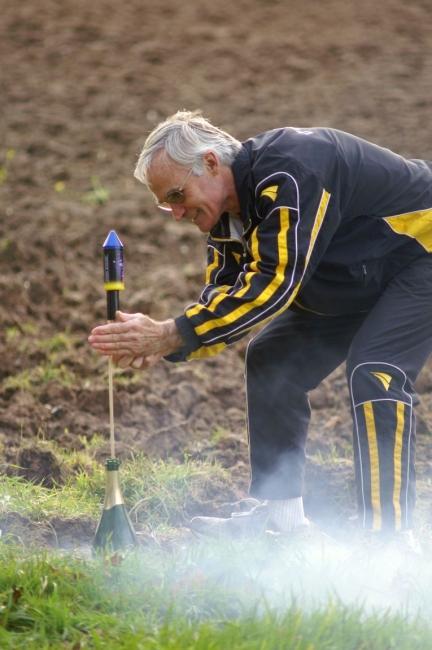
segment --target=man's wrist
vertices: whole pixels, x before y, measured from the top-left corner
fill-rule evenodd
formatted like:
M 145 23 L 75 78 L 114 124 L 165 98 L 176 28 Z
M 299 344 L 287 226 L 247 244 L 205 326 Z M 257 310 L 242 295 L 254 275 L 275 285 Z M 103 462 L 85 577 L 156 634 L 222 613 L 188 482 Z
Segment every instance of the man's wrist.
M 173 353 L 180 349 L 184 343 L 179 331 L 175 323 L 174 319 L 169 319 L 163 323 L 165 329 L 165 333 L 164 340 L 165 344 L 163 353 L 164 355 Z

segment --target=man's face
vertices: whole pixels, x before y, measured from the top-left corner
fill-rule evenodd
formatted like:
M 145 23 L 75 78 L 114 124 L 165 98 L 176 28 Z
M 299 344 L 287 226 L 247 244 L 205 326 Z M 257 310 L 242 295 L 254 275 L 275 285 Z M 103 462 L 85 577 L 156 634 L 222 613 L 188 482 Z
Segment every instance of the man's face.
M 210 152 L 204 156 L 204 170 L 202 176 L 197 176 L 192 173 L 191 168 L 184 167 L 171 160 L 165 153 L 161 152 L 152 162 L 148 174 L 149 188 L 154 195 L 158 204 L 164 204 L 171 210 L 167 213 L 172 215 L 176 221 L 186 220 L 195 224 L 201 232 L 207 233 L 216 225 L 226 208 L 226 197 L 227 193 L 222 168 L 216 156 Z

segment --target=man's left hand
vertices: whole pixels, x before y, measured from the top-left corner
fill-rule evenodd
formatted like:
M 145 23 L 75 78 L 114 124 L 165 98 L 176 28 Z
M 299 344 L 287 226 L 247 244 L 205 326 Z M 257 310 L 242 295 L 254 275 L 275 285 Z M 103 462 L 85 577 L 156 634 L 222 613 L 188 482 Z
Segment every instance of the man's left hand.
M 119 311 L 116 314 L 116 321 L 95 327 L 91 332 L 88 340 L 93 349 L 103 355 L 112 356 L 119 361 L 123 357 L 143 358 L 142 366 L 152 365 L 153 358 L 165 356 L 178 350 L 182 344 L 182 339 L 176 327 L 174 320 L 157 321 L 141 313 L 129 314 Z M 144 362 L 149 359 L 149 363 Z

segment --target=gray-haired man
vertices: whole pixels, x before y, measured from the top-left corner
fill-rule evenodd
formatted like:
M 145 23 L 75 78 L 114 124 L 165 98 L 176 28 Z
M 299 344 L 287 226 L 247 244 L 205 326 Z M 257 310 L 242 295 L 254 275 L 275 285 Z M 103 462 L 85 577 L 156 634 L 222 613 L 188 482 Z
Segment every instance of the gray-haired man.
M 202 532 L 240 532 L 269 527 L 285 532 L 307 525 L 302 497 L 306 434 L 310 414 L 308 393 L 339 365 L 346 360 L 354 426 L 354 450 L 360 519 L 365 530 L 410 536 L 415 496 L 414 454 L 415 450 L 414 382 L 432 349 L 432 170 L 429 162 L 407 159 L 347 133 L 328 128 L 276 128 L 241 143 L 194 112 L 179 112 L 158 126 L 147 138 L 134 175 L 149 187 L 159 206 L 178 220 L 189 220 L 208 235 L 208 262 L 206 284 L 197 302 L 176 318 L 159 323 L 142 314 L 118 314 L 118 322 L 94 328 L 89 339 L 95 349 L 133 367 L 148 367 L 164 356 L 173 362 L 215 355 L 257 326 L 270 321 L 250 343 L 246 357 L 248 422 L 251 458 L 251 495 L 265 503 L 246 514 L 225 519 L 198 517 L 191 524 Z

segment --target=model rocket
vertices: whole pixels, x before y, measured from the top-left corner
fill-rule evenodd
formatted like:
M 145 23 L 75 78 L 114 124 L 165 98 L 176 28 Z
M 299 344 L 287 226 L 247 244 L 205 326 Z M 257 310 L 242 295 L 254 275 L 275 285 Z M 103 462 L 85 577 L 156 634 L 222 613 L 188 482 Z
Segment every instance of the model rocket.
M 111 357 L 109 357 L 109 401 L 111 458 L 106 461 L 106 481 L 105 498 L 102 515 L 98 525 L 92 547 L 97 551 L 114 551 L 123 550 L 136 546 L 138 542 L 134 529 L 127 512 L 121 491 L 119 479 L 119 471 L 120 462 L 115 456 L 114 421 L 113 394 L 113 365 Z M 124 272 L 123 245 L 116 233 L 112 229 L 103 244 L 104 286 L 107 296 L 107 321 L 114 321 L 116 312 L 120 308 L 119 291 L 124 289 Z
M 123 245 L 115 231 L 111 229 L 103 245 L 104 286 L 107 298 L 107 321 L 115 320 L 115 315 L 120 306 L 119 295 L 119 291 L 124 290 L 124 268 Z

